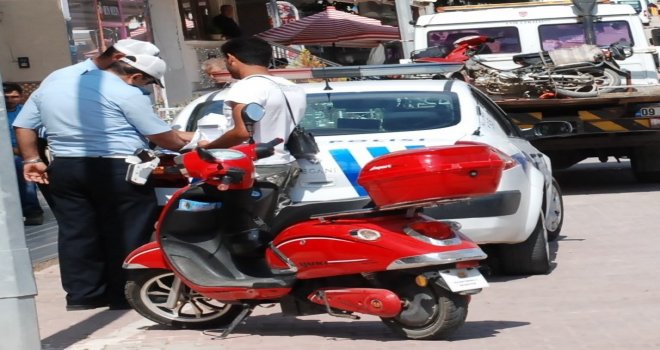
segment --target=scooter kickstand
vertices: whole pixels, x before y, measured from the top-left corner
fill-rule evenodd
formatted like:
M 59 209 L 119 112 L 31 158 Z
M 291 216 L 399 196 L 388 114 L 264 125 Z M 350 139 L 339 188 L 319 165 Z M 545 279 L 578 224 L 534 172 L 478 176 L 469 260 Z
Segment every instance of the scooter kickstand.
M 254 306 L 246 304 L 243 304 L 244 308 L 230 324 L 225 328 L 205 330 L 202 333 L 205 335 L 212 336 L 212 339 L 224 339 L 243 321 L 253 312 Z M 220 336 L 215 336 L 213 333 L 221 332 Z
M 324 291 L 320 290 L 321 291 L 317 291 L 317 294 L 322 301 L 323 301 L 326 308 L 326 312 L 330 315 L 336 317 L 353 319 L 354 320 L 359 320 L 360 318 L 359 316 L 351 314 L 338 313 L 333 311 L 327 299 L 326 294 Z

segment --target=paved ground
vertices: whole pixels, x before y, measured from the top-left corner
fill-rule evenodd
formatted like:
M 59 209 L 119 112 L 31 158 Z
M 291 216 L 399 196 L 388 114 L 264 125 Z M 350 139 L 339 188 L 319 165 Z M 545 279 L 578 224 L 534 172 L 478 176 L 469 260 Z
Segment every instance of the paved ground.
M 635 182 L 629 172 L 628 163 L 618 164 L 584 164 L 556 175 L 565 191 L 566 218 L 561 240 L 551 245 L 555 263 L 554 270 L 549 275 L 514 278 L 490 278 L 491 287 L 473 298 L 467 322 L 450 341 L 433 342 L 407 341 L 396 338 L 374 317 L 366 317 L 359 321 L 349 321 L 328 316 L 284 317 L 276 313 L 277 309 L 260 309 L 242 325 L 227 340 L 217 340 L 196 330 L 171 330 L 144 319 L 133 311 L 111 311 L 105 310 L 64 312 L 64 296 L 59 284 L 58 266 L 51 266 L 36 273 L 39 294 L 37 301 L 43 349 L 99 350 L 137 349 L 154 350 L 203 349 L 255 349 L 259 348 L 316 349 L 482 349 L 649 349 L 660 348 L 660 280 L 657 276 L 660 223 L 655 219 L 660 211 L 660 185 L 643 185 Z

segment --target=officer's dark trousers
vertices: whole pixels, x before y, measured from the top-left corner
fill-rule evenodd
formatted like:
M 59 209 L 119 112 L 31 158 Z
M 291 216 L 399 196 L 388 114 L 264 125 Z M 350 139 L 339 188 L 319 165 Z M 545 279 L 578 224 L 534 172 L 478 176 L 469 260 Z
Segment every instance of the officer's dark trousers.
M 106 303 L 119 305 L 125 302 L 123 291 L 125 282 L 125 273 L 122 268 L 123 259 L 134 249 L 148 241 L 152 232 L 157 213 L 157 203 L 152 187 L 132 185 L 125 181 L 127 165 L 123 159 L 84 157 L 86 158 L 55 158 L 49 168 L 50 187 L 55 204 L 53 208 L 59 227 L 58 245 L 62 284 L 66 292 L 68 304 L 91 304 Z

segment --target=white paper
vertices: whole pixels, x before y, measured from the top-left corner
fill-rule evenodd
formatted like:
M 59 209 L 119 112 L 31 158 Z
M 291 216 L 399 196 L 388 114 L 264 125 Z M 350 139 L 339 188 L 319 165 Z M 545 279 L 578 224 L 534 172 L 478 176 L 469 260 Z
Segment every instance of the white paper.
M 197 128 L 193 137 L 189 143 L 182 148 L 182 150 L 191 149 L 196 148 L 198 141 L 212 141 L 218 138 L 228 130 L 229 124 L 227 119 L 224 115 L 215 113 L 210 113 L 199 120 L 197 124 Z

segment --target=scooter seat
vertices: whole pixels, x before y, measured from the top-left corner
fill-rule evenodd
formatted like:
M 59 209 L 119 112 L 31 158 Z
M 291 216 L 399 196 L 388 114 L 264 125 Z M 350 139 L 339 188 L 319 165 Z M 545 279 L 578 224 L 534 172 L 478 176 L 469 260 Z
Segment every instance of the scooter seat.
M 312 216 L 328 213 L 335 213 L 345 211 L 356 210 L 369 207 L 373 204 L 370 197 L 361 197 L 352 199 L 316 202 L 306 202 L 290 205 L 283 208 L 273 220 L 270 231 L 275 235 L 286 228 L 300 222 L 307 220 Z
M 552 63 L 552 60 L 547 50 L 541 52 L 518 54 L 514 55 L 512 59 L 514 63 L 519 64 L 523 66 L 527 66 L 541 64 L 545 62 Z

